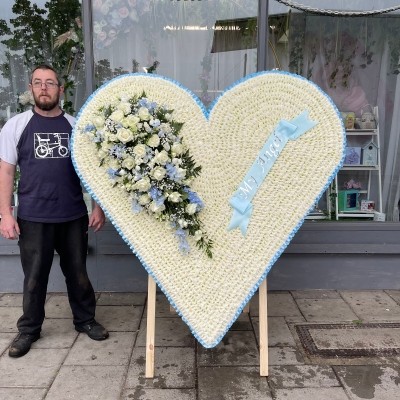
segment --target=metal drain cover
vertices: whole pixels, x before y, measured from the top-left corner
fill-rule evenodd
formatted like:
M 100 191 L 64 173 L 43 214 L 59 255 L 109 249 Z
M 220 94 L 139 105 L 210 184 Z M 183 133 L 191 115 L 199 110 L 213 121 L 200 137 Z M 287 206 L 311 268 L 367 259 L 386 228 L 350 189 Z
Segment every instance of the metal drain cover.
M 310 356 L 331 357 L 350 357 L 393 356 L 400 355 L 400 323 L 371 323 L 351 324 L 347 323 L 345 324 L 300 324 L 295 326 L 296 331 L 305 350 Z

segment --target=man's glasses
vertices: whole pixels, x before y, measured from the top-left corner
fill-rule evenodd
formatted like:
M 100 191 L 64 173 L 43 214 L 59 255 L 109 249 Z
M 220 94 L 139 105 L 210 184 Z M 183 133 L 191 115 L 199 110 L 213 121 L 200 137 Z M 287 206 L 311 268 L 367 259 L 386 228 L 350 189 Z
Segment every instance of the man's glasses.
M 52 81 L 47 81 L 43 82 L 38 80 L 33 82 L 32 83 L 32 87 L 35 88 L 41 88 L 43 84 L 48 89 L 52 89 L 57 87 L 60 85 L 56 82 Z

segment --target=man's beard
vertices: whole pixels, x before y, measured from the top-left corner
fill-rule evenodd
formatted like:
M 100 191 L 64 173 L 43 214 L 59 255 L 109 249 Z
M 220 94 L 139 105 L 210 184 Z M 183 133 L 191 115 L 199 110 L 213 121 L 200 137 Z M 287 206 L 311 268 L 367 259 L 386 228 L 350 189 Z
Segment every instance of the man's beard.
M 34 98 L 35 104 L 40 110 L 45 111 L 50 111 L 57 107 L 59 103 L 59 95 L 57 95 L 55 99 L 52 101 L 41 101 L 40 98 L 41 97 L 40 95 L 38 96 L 34 95 Z

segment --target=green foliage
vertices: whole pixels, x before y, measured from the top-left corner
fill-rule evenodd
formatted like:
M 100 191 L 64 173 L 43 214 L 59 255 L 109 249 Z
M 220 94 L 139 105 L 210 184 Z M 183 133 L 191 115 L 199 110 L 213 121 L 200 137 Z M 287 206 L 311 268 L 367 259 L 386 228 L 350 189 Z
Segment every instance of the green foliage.
M 64 110 L 72 114 L 74 113 L 73 105 L 70 99 L 74 94 L 76 85 L 73 75 L 81 67 L 83 56 L 83 42 L 82 29 L 80 21 L 81 8 L 79 0 L 51 0 L 45 3 L 43 10 L 29 0 L 16 0 L 12 8 L 15 18 L 10 19 L 10 25 L 4 20 L 0 20 L 0 34 L 4 39 L 0 42 L 7 47 L 6 61 L 0 65 L 0 70 L 3 76 L 13 82 L 22 78 L 16 74 L 21 73 L 20 69 L 12 70 L 10 65 L 22 65 L 29 70 L 42 63 L 49 63 L 57 70 L 64 81 L 65 90 L 64 101 Z M 14 93 L 17 91 L 11 86 L 10 91 Z

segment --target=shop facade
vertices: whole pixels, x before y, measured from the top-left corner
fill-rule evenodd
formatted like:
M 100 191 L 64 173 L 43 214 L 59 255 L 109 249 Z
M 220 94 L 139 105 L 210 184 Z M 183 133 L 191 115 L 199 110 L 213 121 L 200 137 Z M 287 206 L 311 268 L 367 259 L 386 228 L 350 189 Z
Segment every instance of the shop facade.
M 243 77 L 261 70 L 279 69 L 303 76 L 317 84 L 330 95 L 348 124 L 348 146 L 360 156 L 342 170 L 328 192 L 324 194 L 270 273 L 268 280 L 270 289 L 364 289 L 400 288 L 400 229 L 399 225 L 400 127 L 400 10 L 396 10 L 397 1 L 336 1 L 324 10 L 317 9 L 319 1 L 303 0 L 304 7 L 296 6 L 300 2 L 255 0 L 171 0 L 15 1 L 2 1 L 1 41 L 0 112 L 1 126 L 9 118 L 30 105 L 27 90 L 30 67 L 41 62 L 51 62 L 62 74 L 66 84 L 66 95 L 63 100 L 64 110 L 75 115 L 93 91 L 112 78 L 125 73 L 152 72 L 171 78 L 193 91 L 207 107 L 229 86 Z M 103 231 L 96 234 L 90 233 L 89 271 L 96 290 L 123 291 L 145 291 L 148 275 L 111 224 L 107 223 Z M 20 291 L 23 285 L 17 243 L 0 239 L 0 292 Z M 65 287 L 56 256 L 48 290 L 63 291 Z M 378 153 L 374 162 L 365 163 L 368 147 Z M 338 201 L 354 192 L 355 205 Z M 370 115 L 373 125 L 367 127 L 365 118 Z

